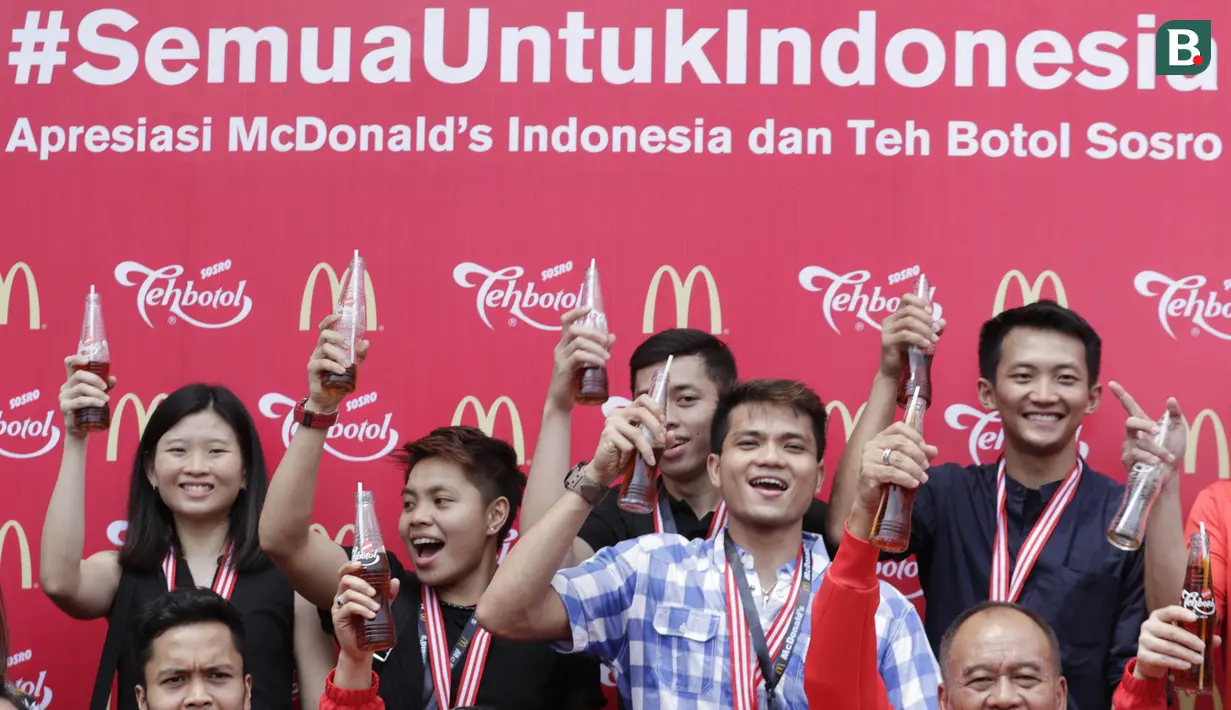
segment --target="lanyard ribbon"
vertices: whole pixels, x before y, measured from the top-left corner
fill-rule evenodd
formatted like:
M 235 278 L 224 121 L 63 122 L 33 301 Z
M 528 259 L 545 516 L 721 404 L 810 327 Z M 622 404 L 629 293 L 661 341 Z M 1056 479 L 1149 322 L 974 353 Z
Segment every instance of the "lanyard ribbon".
M 770 628 L 768 640 L 762 629 L 760 617 L 748 587 L 746 574 L 733 542 L 727 536 L 724 541 L 727 564 L 724 574 L 730 635 L 734 702 L 736 710 L 757 710 L 757 686 L 765 679 L 769 710 L 776 710 L 777 704 L 775 689 L 782 677 L 801 630 L 811 594 L 812 578 L 812 558 L 810 549 L 802 547 L 788 596 Z M 749 640 L 758 660 L 754 665 L 749 653 Z
M 669 496 L 664 488 L 660 486 L 658 495 L 655 501 L 654 510 L 655 533 L 677 534 L 677 529 L 671 508 Z M 720 529 L 726 524 L 727 511 L 725 500 L 721 500 L 713 514 L 713 516 L 706 538 L 711 540 Z
M 238 574 L 234 564 L 233 553 L 234 542 L 229 540 L 223 551 L 222 562 L 217 568 L 212 586 L 213 591 L 223 598 L 229 601 L 233 593 L 237 580 Z M 177 558 L 177 552 L 174 542 L 169 547 L 163 562 L 162 568 L 167 581 L 168 591 L 176 590 Z
M 484 629 L 479 628 L 477 620 L 472 613 L 451 654 L 447 653 L 446 636 L 439 602 L 433 588 L 424 584 L 422 588 L 422 599 L 419 617 L 419 638 L 424 667 L 424 710 L 441 710 L 474 705 L 483 673 L 491 640 L 490 634 Z M 456 668 L 463 655 L 467 656 L 455 705 L 450 703 L 452 670 Z
M 999 464 L 997 478 L 997 524 L 994 544 L 989 598 L 993 601 L 1016 602 L 1033 567 L 1056 527 L 1062 515 L 1074 496 L 1081 477 L 1083 462 L 1079 459 L 1074 469 L 1067 475 L 1062 484 L 1030 531 L 1019 551 L 1017 560 L 1010 576 L 1010 565 L 1008 549 L 1007 518 L 1005 510 L 1006 494 L 1006 466 L 1003 457 Z

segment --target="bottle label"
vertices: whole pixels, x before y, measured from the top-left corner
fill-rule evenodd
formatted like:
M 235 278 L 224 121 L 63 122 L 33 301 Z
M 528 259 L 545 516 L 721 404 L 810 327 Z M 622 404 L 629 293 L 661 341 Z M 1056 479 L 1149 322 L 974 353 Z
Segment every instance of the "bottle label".
M 366 567 L 376 564 L 379 560 L 379 549 L 369 540 L 363 542 L 355 551 L 352 559 Z
M 1212 597 L 1212 593 L 1208 588 L 1200 591 L 1201 592 L 1183 590 L 1182 595 L 1183 607 L 1200 617 L 1210 617 L 1214 616 L 1216 611 L 1214 601 Z

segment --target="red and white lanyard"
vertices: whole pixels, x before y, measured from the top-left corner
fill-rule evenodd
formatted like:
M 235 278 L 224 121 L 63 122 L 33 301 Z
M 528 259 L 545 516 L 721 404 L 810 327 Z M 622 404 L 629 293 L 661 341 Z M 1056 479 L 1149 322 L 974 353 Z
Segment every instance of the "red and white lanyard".
M 423 619 L 426 623 L 426 659 L 430 665 L 431 683 L 434 687 L 437 708 L 444 710 L 459 707 L 469 707 L 475 704 L 491 641 L 491 635 L 484 629 L 477 627 L 477 619 L 472 615 L 467 625 L 476 627 L 465 629 L 452 653 L 449 652 L 439 601 L 433 587 L 423 585 L 422 590 Z M 450 704 L 452 668 L 456 665 L 463 653 L 467 656 L 455 704 Z
M 777 707 L 775 689 L 785 670 L 789 657 L 800 634 L 810 597 L 812 568 L 810 551 L 801 548 L 787 599 L 777 614 L 763 643 L 753 638 L 748 619 L 748 614 L 759 615 L 755 607 L 749 611 L 745 606 L 744 598 L 747 590 L 746 574 L 743 567 L 732 563 L 739 560 L 733 549 L 727 553 L 728 560 L 724 573 L 727 611 L 729 620 L 734 704 L 736 710 L 758 710 L 757 689 L 764 679 L 762 664 L 775 676 L 765 687 L 770 708 Z M 757 646 L 766 654 L 764 659 L 759 658 Z
M 1006 496 L 1006 465 L 1003 458 L 999 464 L 997 478 L 997 526 L 994 544 L 989 597 L 991 601 L 1016 602 L 1033 567 L 1056 527 L 1062 515 L 1074 496 L 1081 477 L 1083 462 L 1079 459 L 1075 467 L 1067 476 L 1024 541 L 1019 552 L 1011 576 L 1008 548 L 1007 518 L 1005 510 Z
M 655 498 L 654 511 L 655 533 L 669 533 L 673 534 L 678 533 L 670 507 L 670 501 L 665 489 L 660 488 L 659 495 Z M 727 508 L 725 500 L 721 500 L 713 514 L 713 517 L 706 536 L 707 539 L 713 539 L 717 532 L 723 528 L 727 519 Z
M 229 601 L 236 585 L 238 573 L 234 565 L 233 552 L 234 542 L 229 540 L 222 553 L 222 561 L 217 569 L 212 587 L 213 591 Z M 167 581 L 168 591 L 176 590 L 177 552 L 173 542 L 169 547 L 162 566 Z

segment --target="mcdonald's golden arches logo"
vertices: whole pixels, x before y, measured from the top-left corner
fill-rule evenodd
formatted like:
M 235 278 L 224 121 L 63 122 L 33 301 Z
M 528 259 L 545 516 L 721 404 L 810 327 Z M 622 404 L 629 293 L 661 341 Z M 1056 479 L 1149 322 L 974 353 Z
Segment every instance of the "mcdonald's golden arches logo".
M 154 410 L 169 395 L 161 393 L 154 397 L 147 409 L 138 395 L 130 392 L 125 394 L 114 406 L 108 437 L 106 455 L 106 461 L 113 462 L 117 461 L 118 438 L 127 404 L 131 403 L 136 410 L 138 421 L 138 428 L 137 435 L 139 440 L 142 435 L 150 417 Z
M 3 568 L 3 555 L 10 531 L 14 533 L 17 539 L 21 566 L 21 588 L 26 589 L 33 589 L 33 575 L 29 542 L 23 527 L 17 520 L 9 520 L 0 527 L 0 568 Z
M 314 523 L 310 525 L 310 531 L 318 533 L 333 540 L 337 545 L 343 545 L 348 534 L 353 536 L 354 530 L 354 524 L 347 524 L 340 528 L 336 535 L 330 536 L 327 529 L 321 523 Z
M 313 322 L 311 313 L 312 299 L 319 275 L 323 272 L 326 276 L 330 286 L 330 302 L 335 305 L 341 294 L 342 287 L 349 273 L 349 267 L 345 270 L 340 279 L 332 266 L 322 261 L 312 269 L 306 283 L 301 302 L 299 329 L 303 331 L 314 329 L 319 321 Z M 377 330 L 377 306 L 370 271 L 365 269 L 364 274 L 364 284 L 367 316 L 366 329 L 370 331 Z
M 525 447 L 523 430 L 519 412 L 513 400 L 506 396 L 501 396 L 496 399 L 489 408 L 485 408 L 481 401 L 473 395 L 467 395 L 458 404 L 453 415 L 451 425 L 456 426 L 463 424 L 464 414 L 468 406 L 472 406 L 476 414 L 477 420 L 477 427 L 489 436 L 493 436 L 496 415 L 502 406 L 506 407 L 510 416 L 512 428 L 512 444 L 516 452 L 518 464 L 525 464 Z
M 712 273 L 707 267 L 699 265 L 693 268 L 684 280 L 673 266 L 665 265 L 659 268 L 651 279 L 647 294 L 643 318 L 643 333 L 648 334 L 655 332 L 654 321 L 659 288 L 663 275 L 669 276 L 673 289 L 676 314 L 676 327 L 681 328 L 688 327 L 688 319 L 691 297 L 695 283 L 699 276 L 704 278 L 708 291 L 710 311 L 710 333 L 717 335 L 723 333 L 721 307 L 718 290 Z
M 832 420 L 834 412 L 836 411 L 843 426 L 844 436 L 844 441 L 848 441 L 857 423 L 859 418 L 863 413 L 866 407 L 866 402 L 860 405 L 858 409 L 853 416 L 844 403 L 839 400 L 833 400 L 826 404 L 826 414 Z
M 1189 425 L 1185 455 L 1185 472 L 1191 474 L 1196 472 L 1196 466 L 1198 459 L 1198 447 L 1204 423 L 1208 420 L 1212 428 L 1216 443 L 1217 471 L 1219 480 L 1225 480 L 1231 477 L 1231 461 L 1224 426 L 1219 415 L 1213 409 L 1204 409 L 1196 415 Z
M 7 325 L 10 314 L 10 301 L 11 293 L 18 271 L 24 275 L 28 295 L 29 307 L 29 329 L 36 330 L 41 328 L 41 316 L 39 296 L 35 278 L 29 266 L 23 262 L 17 262 L 11 266 L 6 275 L 0 278 L 0 325 Z
M 1000 283 L 996 292 L 993 307 L 993 317 L 1003 313 L 1008 289 L 1010 283 L 1016 281 L 1021 291 L 1023 305 L 1037 302 L 1041 297 L 1041 292 L 1044 281 L 1051 281 L 1055 293 L 1055 299 L 1058 304 L 1064 307 L 1068 306 L 1067 297 L 1062 281 L 1054 271 L 1048 270 L 1043 271 L 1034 281 L 1032 285 L 1028 283 L 1026 276 L 1020 270 L 1014 269 L 1006 273 Z

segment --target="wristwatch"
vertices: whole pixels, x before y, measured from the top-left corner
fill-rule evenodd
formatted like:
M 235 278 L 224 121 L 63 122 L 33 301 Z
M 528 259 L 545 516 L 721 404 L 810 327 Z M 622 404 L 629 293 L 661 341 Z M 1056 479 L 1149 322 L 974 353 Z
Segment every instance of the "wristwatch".
M 305 406 L 310 398 L 306 397 L 296 404 L 294 411 L 294 420 L 304 427 L 316 429 L 328 429 L 336 422 L 338 415 L 338 409 L 328 413 L 314 412 L 306 410 Z
M 567 474 L 565 480 L 565 489 L 576 493 L 593 506 L 601 502 L 608 492 L 609 488 L 594 481 L 584 473 L 588 462 L 582 461 L 575 465 Z

